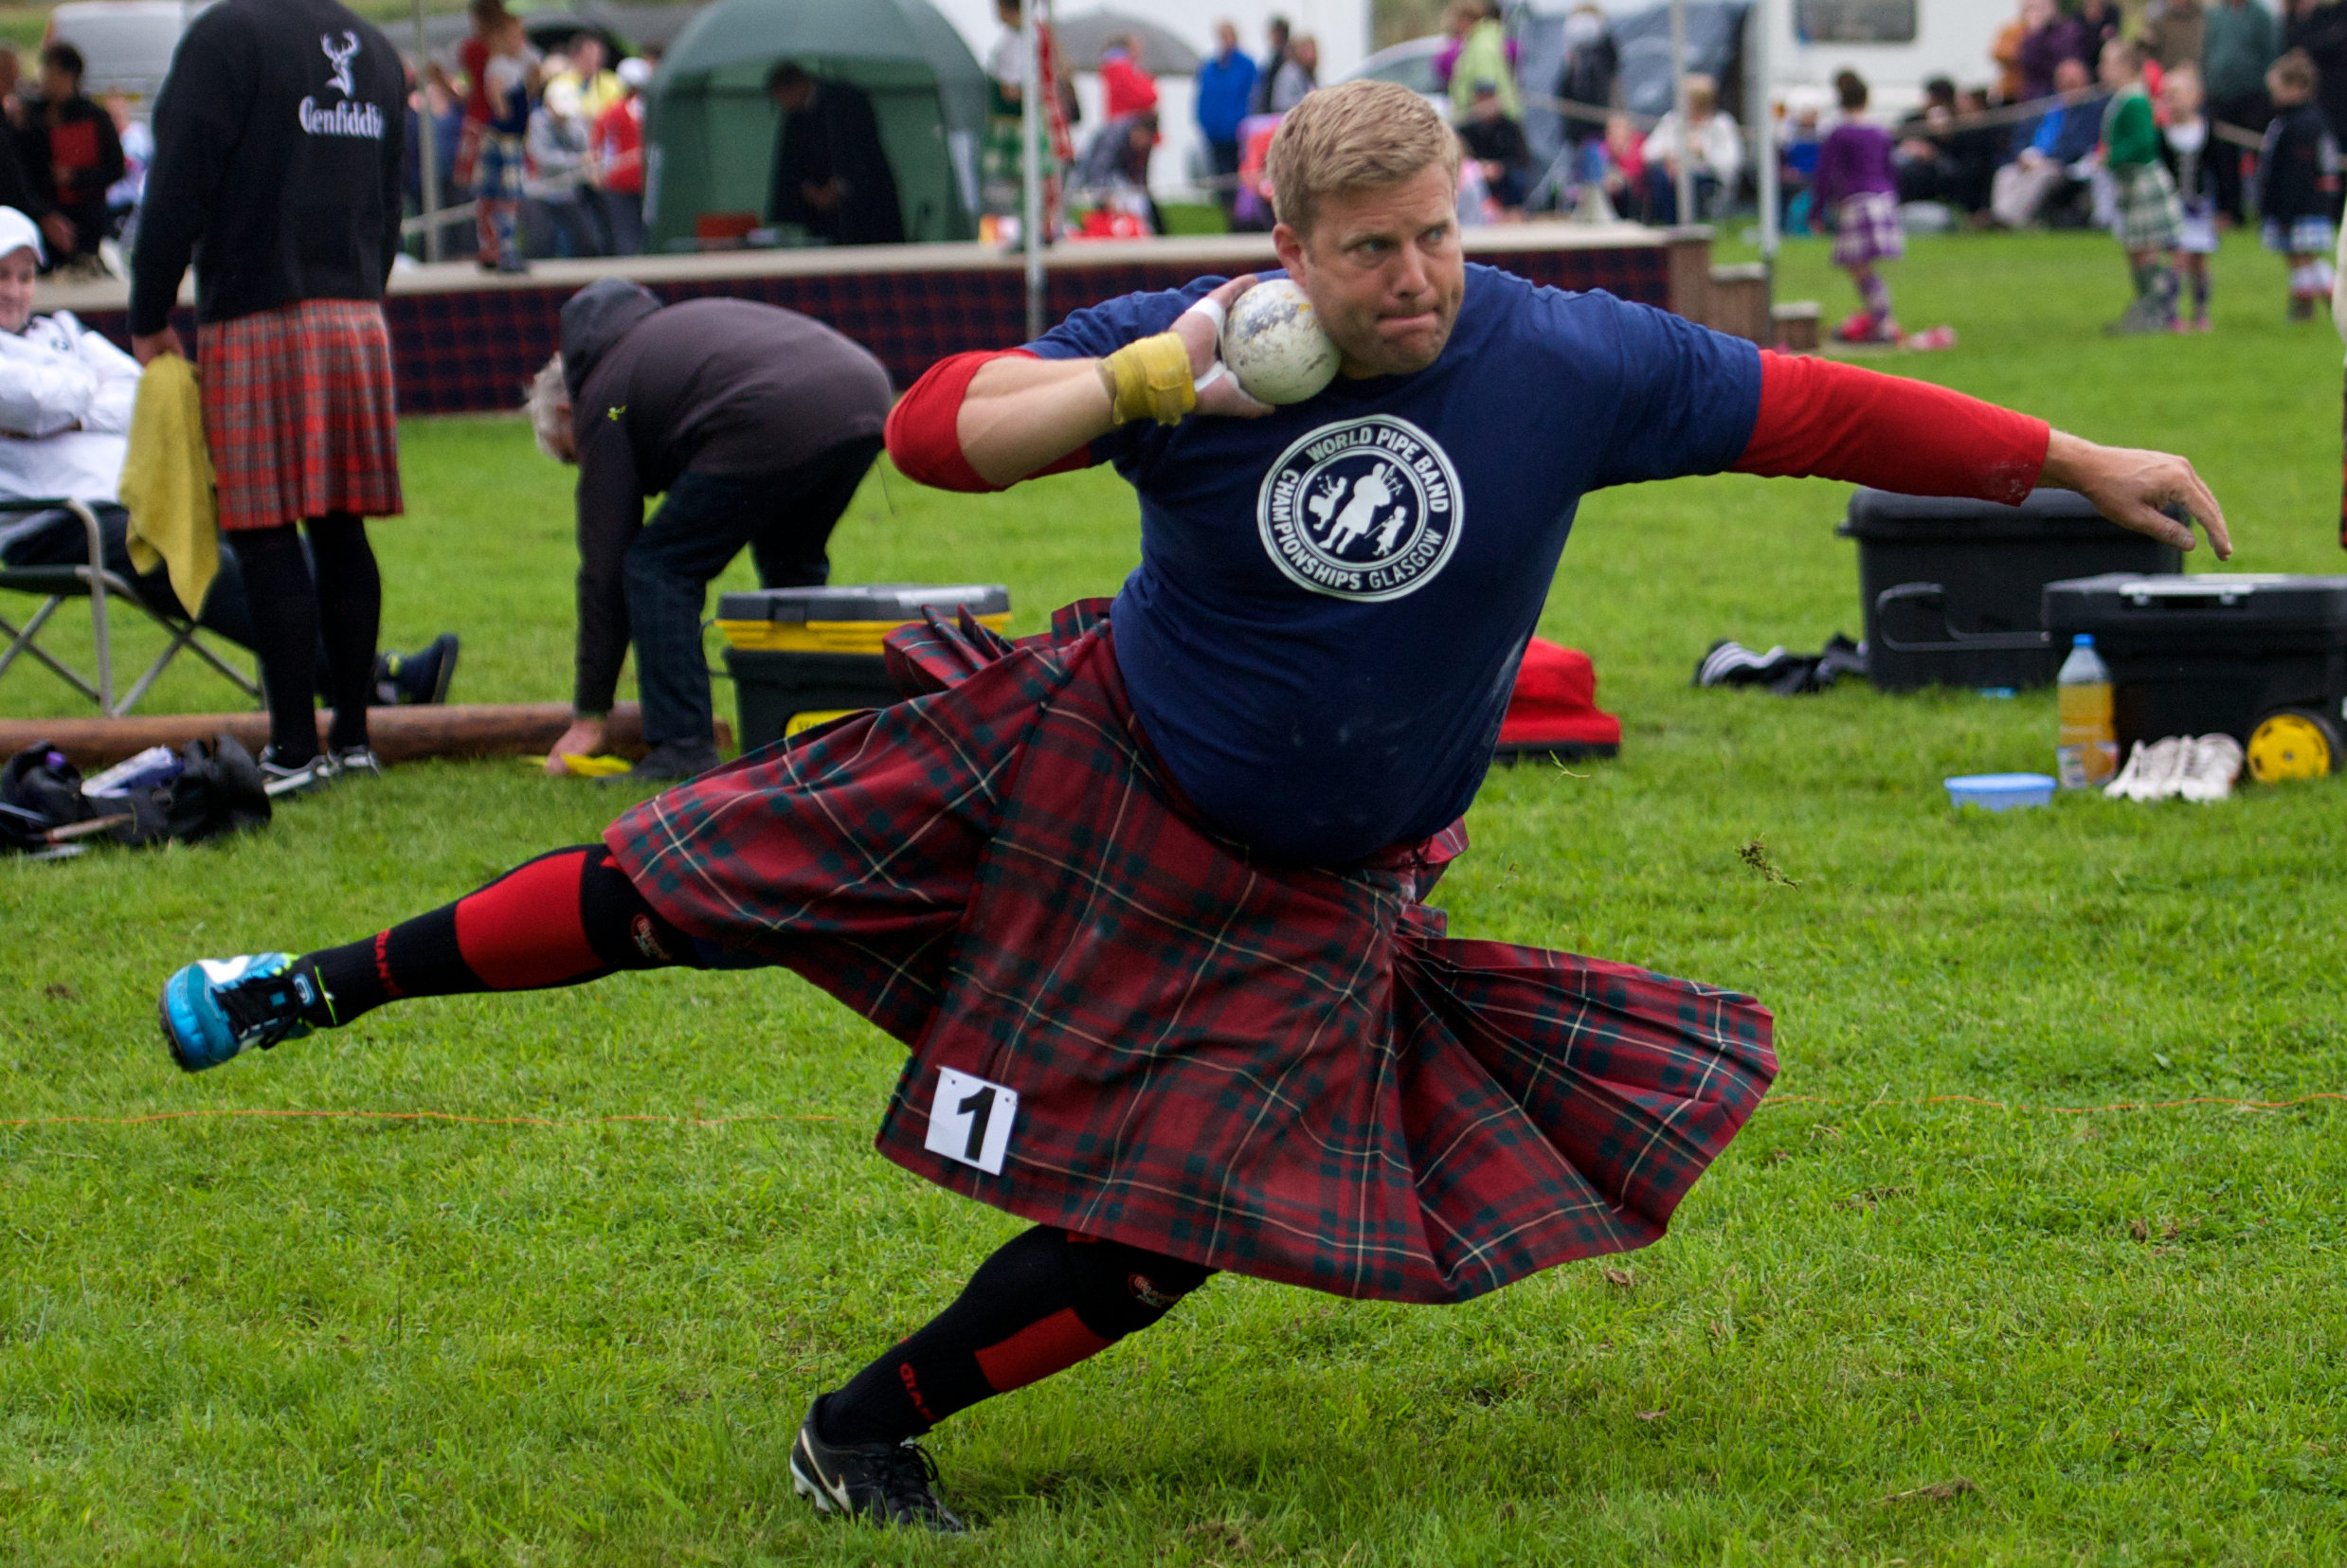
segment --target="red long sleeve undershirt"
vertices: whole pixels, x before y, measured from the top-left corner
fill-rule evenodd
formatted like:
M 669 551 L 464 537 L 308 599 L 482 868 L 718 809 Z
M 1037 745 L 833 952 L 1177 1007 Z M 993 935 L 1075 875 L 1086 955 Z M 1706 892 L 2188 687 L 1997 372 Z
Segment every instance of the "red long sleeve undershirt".
M 1960 496 L 2017 505 L 2038 482 L 2050 436 L 2048 424 L 1936 386 L 1814 357 L 1761 352 L 1762 389 L 1754 430 L 1732 471 L 1770 477 L 1820 477 L 1913 495 Z M 1000 491 L 972 469 L 960 446 L 956 422 L 969 384 L 984 365 L 1005 354 L 971 351 L 941 361 L 921 377 L 892 412 L 886 427 L 886 446 L 900 470 L 917 481 L 948 491 Z M 1082 447 L 1038 472 L 1065 472 L 1090 463 L 1090 447 Z

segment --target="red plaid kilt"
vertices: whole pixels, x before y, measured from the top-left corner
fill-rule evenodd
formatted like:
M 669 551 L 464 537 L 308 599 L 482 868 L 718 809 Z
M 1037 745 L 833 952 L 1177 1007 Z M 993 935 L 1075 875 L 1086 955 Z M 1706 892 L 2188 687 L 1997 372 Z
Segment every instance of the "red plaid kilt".
M 912 1048 L 877 1138 L 885 1155 L 933 1181 L 1026 1217 L 1239 1272 L 1356 1297 L 1460 1302 L 1555 1264 L 1653 1242 L 1683 1197 L 1757 1106 L 1776 1072 L 1770 1013 L 1749 998 L 1616 964 L 1494 942 L 1445 940 L 1442 915 L 1418 902 L 1466 840 L 1460 828 L 1342 871 L 1272 863 L 1219 834 L 1182 798 L 1138 730 L 1098 606 L 1073 607 L 1049 636 L 1008 645 L 971 623 L 897 634 L 891 659 L 947 690 L 805 732 L 635 807 L 605 834 L 617 860 L 660 913 L 695 937 L 795 968 Z M 1018 1092 L 998 1175 L 927 1146 L 944 1069 Z
M 198 348 L 207 442 L 215 472 L 220 527 L 225 531 L 264 528 L 339 511 L 378 517 L 404 511 L 398 465 L 391 351 L 381 306 L 369 301 L 320 299 L 301 302 L 200 327 Z

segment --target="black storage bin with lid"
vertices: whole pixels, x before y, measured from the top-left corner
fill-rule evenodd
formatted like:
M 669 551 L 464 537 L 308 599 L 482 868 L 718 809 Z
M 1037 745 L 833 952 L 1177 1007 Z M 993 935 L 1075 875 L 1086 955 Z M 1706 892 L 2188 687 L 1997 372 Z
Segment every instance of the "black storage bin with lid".
M 2334 746 L 2347 705 L 2347 577 L 2243 574 L 2161 575 L 2113 573 L 2049 584 L 2043 594 L 2043 621 L 2057 645 L 2067 651 L 2074 635 L 2087 633 L 2112 674 L 2115 730 L 2122 753 L 2136 742 L 2223 731 L 2248 746 L 2261 722 L 2285 710 L 2298 710 L 2326 730 Z
M 1881 691 L 1905 691 L 1933 685 L 1988 688 L 2037 686 L 2052 682 L 2068 643 L 2050 640 L 2040 624 L 2041 596 L 2047 583 L 2105 572 L 2179 572 L 2180 550 L 2108 521 L 2074 491 L 2038 488 L 2018 507 L 1959 497 L 1916 497 L 1862 487 L 1852 496 L 1838 533 L 1857 540 L 1869 680 Z
M 920 620 L 931 606 L 949 618 L 961 607 L 999 632 L 1009 623 L 1008 590 L 1000 585 L 883 584 L 767 589 L 723 594 L 719 601 L 718 627 L 726 639 L 725 664 L 736 689 L 740 746 L 746 752 L 844 712 L 887 706 L 902 697 L 887 674 L 882 640 L 896 626 Z

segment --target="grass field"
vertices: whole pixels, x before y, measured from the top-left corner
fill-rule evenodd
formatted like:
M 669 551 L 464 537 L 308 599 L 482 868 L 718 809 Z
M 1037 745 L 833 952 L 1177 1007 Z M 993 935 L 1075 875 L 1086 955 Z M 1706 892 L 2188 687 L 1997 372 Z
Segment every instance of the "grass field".
M 2259 789 L 2211 809 L 2063 800 L 2052 812 L 1956 816 L 1938 783 L 1951 772 L 2047 766 L 2051 697 L 1884 696 L 1858 686 L 1798 701 L 1686 685 L 1710 640 L 1811 646 L 1859 618 L 1841 486 L 1723 478 L 1605 493 L 1585 505 L 1542 630 L 1591 652 L 1628 737 L 1617 763 L 1495 774 L 1470 819 L 1477 848 L 1442 885 L 1454 933 L 1561 946 L 1755 991 L 1778 1012 L 1780 1090 L 1694 1194 L 1667 1241 L 1636 1256 L 1566 1268 L 1453 1310 L 1356 1304 L 1225 1276 L 1145 1336 L 937 1432 L 948 1499 L 984 1528 L 942 1544 L 820 1521 L 788 1495 L 786 1449 L 807 1400 L 931 1312 L 1018 1223 L 910 1179 L 868 1147 L 900 1055 L 876 1033 L 791 976 L 638 975 L 572 993 L 420 1002 L 191 1080 L 168 1067 L 151 1021 L 157 982 L 190 956 L 339 942 L 460 893 L 526 855 L 596 835 L 623 801 L 501 763 L 420 766 L 286 807 L 269 832 L 226 845 L 0 870 L 0 1560 L 31 1563 L 2332 1563 L 2347 1558 L 2347 1104 L 2236 1108 L 2347 1091 L 2338 782 Z M 2083 434 L 2189 453 L 2228 505 L 2245 570 L 2335 570 L 2340 345 L 2329 328 L 2284 325 L 2282 263 L 2236 242 L 2220 260 L 2217 333 L 2107 342 L 2123 270 L 2106 240 L 1966 237 L 1921 243 L 1893 276 L 1907 324 L 1955 323 L 1959 349 L 1888 366 L 2025 406 Z M 564 479 L 513 422 L 413 423 L 404 433 L 413 517 L 379 526 L 391 644 L 463 633 L 462 699 L 566 695 L 571 561 Z M 946 497 L 876 476 L 835 542 L 840 577 L 1004 580 L 1028 628 L 1063 599 L 1110 591 L 1136 556 L 1130 493 L 1096 473 L 989 498 Z M 1847 301 L 1812 243 L 1788 253 L 1784 294 Z M 0 686 L 0 713 L 65 713 L 62 689 L 22 673 Z M 1763 881 L 1737 853 L 1756 836 L 1796 887 Z M 487 1121 L 282 1117 L 290 1111 L 441 1113 Z M 185 676 L 164 696 L 199 709 L 226 691 Z

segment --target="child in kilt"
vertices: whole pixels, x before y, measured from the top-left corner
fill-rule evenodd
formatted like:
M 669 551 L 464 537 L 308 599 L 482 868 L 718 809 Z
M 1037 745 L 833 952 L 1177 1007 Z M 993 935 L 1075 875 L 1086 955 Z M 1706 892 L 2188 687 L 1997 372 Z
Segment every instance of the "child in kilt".
M 1845 343 L 1897 343 L 1902 335 L 1893 314 L 1890 288 L 1875 269 L 1879 262 L 1899 260 L 1904 254 L 1904 238 L 1897 208 L 1897 183 L 1892 162 L 1893 145 L 1887 132 L 1862 118 L 1869 101 L 1869 85 L 1855 73 L 1845 69 L 1834 81 L 1844 118 L 1822 141 L 1811 190 L 1813 211 L 1834 225 L 1833 265 L 1849 272 L 1863 308 L 1832 329 L 1832 337 Z
M 2212 120 L 2206 111 L 2204 82 L 2197 67 L 2184 61 L 2165 72 L 2160 94 L 2165 115 L 2162 155 L 2177 191 L 2181 218 L 2176 249 L 2183 284 L 2191 296 L 2190 331 L 2210 332 L 2211 289 L 2208 258 L 2218 250 L 2219 186 Z
M 2330 258 L 2335 237 L 2333 215 L 2339 187 L 2338 144 L 2315 99 L 2318 69 L 2304 49 L 2290 49 L 2272 64 L 2266 81 L 2277 113 L 2266 130 L 2257 167 L 2257 199 L 2265 248 L 2289 258 L 2289 319 L 2312 320 L 2318 302 L 2331 298 L 2335 275 Z
M 1067 1369 L 1158 1320 L 1220 1270 L 1355 1298 L 1461 1302 L 1561 1262 L 1651 1244 L 1775 1075 L 1770 1014 L 1750 998 L 1601 961 L 1448 933 L 1424 898 L 1467 842 L 1459 819 L 1489 767 L 1510 690 L 1582 494 L 1602 486 L 1734 468 L 2018 502 L 2040 481 L 2084 490 L 2103 514 L 2175 543 L 2193 536 L 2155 508 L 2182 500 L 2227 551 L 2222 514 L 2182 459 L 2103 448 L 1932 385 L 1758 348 L 1603 293 L 1566 294 L 1464 261 L 1455 217 L 1460 142 L 1427 100 L 1399 83 L 1357 81 L 1311 94 L 1283 118 L 1271 151 L 1278 253 L 1344 358 L 1337 382 L 1277 410 L 1251 400 L 1215 359 L 1220 321 L 1254 277 L 1104 300 L 1020 350 L 958 355 L 930 369 L 890 416 L 890 452 L 915 481 L 973 492 L 1110 460 L 1140 493 L 1143 560 L 1112 604 L 1079 604 L 1017 644 L 966 619 L 899 630 L 888 651 L 907 700 L 810 730 L 638 805 L 594 844 L 556 851 L 455 902 L 342 946 L 191 964 L 166 982 L 161 1018 L 172 1056 L 190 1071 L 352 1019 L 395 999 L 576 984 L 629 968 L 791 966 L 907 1045 L 911 1058 L 881 1123 L 880 1151 L 928 1180 L 1031 1220 L 938 1316 L 811 1403 L 791 1450 L 792 1486 L 821 1508 L 957 1531 L 916 1438 L 961 1409 Z
M 489 52 L 484 70 L 489 115 L 478 142 L 473 180 L 478 243 L 478 265 L 484 270 L 512 274 L 528 271 L 526 258 L 518 237 L 518 213 L 528 169 L 526 138 L 531 114 L 531 100 L 539 84 L 540 65 L 519 15 L 501 15 L 488 22 L 485 37 Z
M 2181 214 L 2175 188 L 2161 156 L 2161 141 L 2153 108 L 2143 83 L 2143 51 L 2135 41 L 2114 38 L 2103 46 L 2098 67 L 2101 81 L 2113 95 L 2105 106 L 2102 132 L 2104 162 L 2114 185 L 2115 204 L 2112 232 L 2127 257 L 2136 297 L 2121 318 L 2104 329 L 2113 334 L 2174 332 L 2176 322 L 2177 274 L 2171 256 L 2178 244 Z

